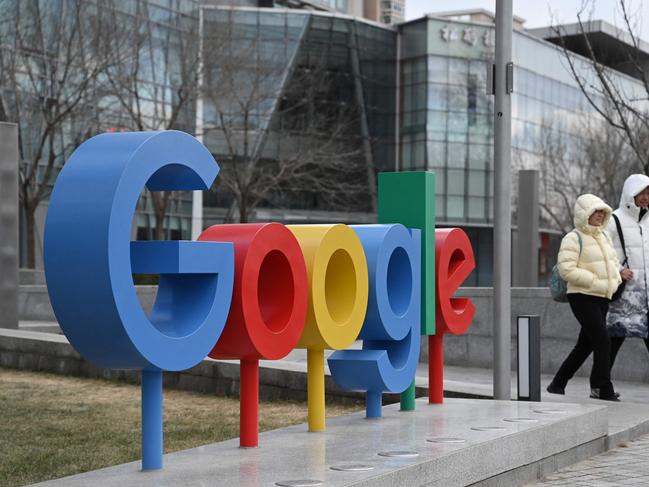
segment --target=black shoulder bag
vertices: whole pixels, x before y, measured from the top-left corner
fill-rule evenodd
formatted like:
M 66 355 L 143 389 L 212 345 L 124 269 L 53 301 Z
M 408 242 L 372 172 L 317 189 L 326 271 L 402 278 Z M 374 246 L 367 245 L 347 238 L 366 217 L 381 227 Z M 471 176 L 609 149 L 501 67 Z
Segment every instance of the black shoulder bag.
M 622 265 L 628 268 L 628 257 L 626 251 L 624 237 L 622 230 L 621 225 L 618 218 L 615 214 L 612 214 L 615 222 L 622 249 L 625 257 Z M 619 299 L 623 293 L 626 286 L 627 281 L 623 280 L 615 292 L 611 297 L 611 301 L 615 301 Z

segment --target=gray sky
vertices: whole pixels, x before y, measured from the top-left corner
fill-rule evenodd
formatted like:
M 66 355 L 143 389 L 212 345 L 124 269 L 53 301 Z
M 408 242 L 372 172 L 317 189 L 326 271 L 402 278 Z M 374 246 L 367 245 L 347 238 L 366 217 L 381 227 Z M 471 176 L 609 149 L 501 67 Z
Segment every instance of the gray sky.
M 529 28 L 549 25 L 558 21 L 565 23 L 575 22 L 577 12 L 585 0 L 513 0 L 513 13 L 527 20 L 525 26 Z M 406 0 L 406 19 L 410 20 L 420 17 L 426 13 L 473 8 L 481 8 L 491 11 L 495 11 L 495 0 Z M 587 12 L 592 12 L 592 18 L 605 20 L 621 28 L 623 25 L 623 21 L 618 0 L 591 0 Z M 626 0 L 627 8 L 632 13 L 637 25 L 636 31 L 645 41 L 649 42 L 649 0 Z

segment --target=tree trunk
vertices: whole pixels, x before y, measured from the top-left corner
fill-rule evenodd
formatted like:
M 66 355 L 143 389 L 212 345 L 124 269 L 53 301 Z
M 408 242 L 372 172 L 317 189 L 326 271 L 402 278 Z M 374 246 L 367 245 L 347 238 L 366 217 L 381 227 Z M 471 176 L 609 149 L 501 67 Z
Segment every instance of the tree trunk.
M 156 240 L 164 240 L 164 227 L 165 211 L 163 210 L 161 211 L 156 208 L 155 213 L 155 225 L 153 238 Z
M 27 268 L 35 269 L 35 258 L 35 251 L 36 247 L 35 236 L 36 232 L 35 227 L 35 208 L 30 205 L 23 205 L 25 212 L 26 238 L 26 249 L 27 253 L 26 260 L 26 264 Z
M 164 197 L 164 192 L 150 192 L 154 209 L 155 221 L 154 233 L 153 238 L 156 240 L 164 240 L 164 222 L 166 214 L 167 206 L 167 198 Z
M 245 195 L 241 195 L 238 199 L 239 215 L 239 223 L 248 223 L 248 212 L 247 203 Z

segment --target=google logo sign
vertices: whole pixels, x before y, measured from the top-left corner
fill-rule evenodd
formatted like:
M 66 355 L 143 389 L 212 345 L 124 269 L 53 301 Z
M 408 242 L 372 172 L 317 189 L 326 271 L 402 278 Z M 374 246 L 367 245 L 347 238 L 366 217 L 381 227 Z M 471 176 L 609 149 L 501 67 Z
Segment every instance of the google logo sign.
M 88 140 L 73 153 L 59 176 L 51 197 L 45 228 L 44 249 L 46 278 L 52 306 L 65 335 L 79 353 L 99 367 L 142 370 L 142 465 L 144 470 L 162 468 L 162 372 L 188 369 L 208 357 L 240 360 L 241 447 L 258 446 L 258 361 L 280 359 L 296 348 L 307 349 L 308 421 L 310 431 L 325 431 L 324 349 L 336 350 L 327 360 L 334 380 L 341 388 L 367 392 L 366 417 L 380 417 L 382 392 L 402 393 L 402 410 L 414 409 L 414 381 L 422 334 L 429 337 L 430 403 L 442 402 L 442 334 L 464 332 L 470 325 L 475 309 L 469 300 L 450 297 L 474 268 L 473 254 L 467 236 L 459 229 L 434 230 L 434 176 L 430 173 L 381 173 L 379 181 L 379 221 L 378 225 L 282 225 L 277 223 L 218 225 L 206 229 L 196 241 L 131 241 L 132 220 L 141 191 L 207 190 L 220 170 L 209 151 L 191 135 L 176 131 L 101 134 Z M 156 303 L 148 316 L 140 307 L 132 277 L 133 273 L 160 274 Z M 347 349 L 358 339 L 363 341 L 362 349 Z

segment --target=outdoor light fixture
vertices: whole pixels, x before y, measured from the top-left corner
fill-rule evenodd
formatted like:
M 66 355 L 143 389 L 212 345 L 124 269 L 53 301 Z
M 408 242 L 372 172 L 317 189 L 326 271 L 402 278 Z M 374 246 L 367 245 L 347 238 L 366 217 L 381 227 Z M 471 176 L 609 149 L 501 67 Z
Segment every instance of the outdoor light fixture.
M 517 339 L 518 359 L 517 363 L 518 379 L 518 383 L 517 392 L 519 401 L 541 401 L 540 374 L 540 317 L 536 315 L 531 316 L 517 316 Z

